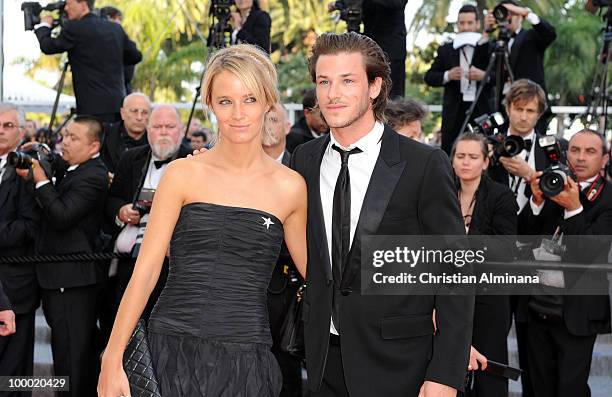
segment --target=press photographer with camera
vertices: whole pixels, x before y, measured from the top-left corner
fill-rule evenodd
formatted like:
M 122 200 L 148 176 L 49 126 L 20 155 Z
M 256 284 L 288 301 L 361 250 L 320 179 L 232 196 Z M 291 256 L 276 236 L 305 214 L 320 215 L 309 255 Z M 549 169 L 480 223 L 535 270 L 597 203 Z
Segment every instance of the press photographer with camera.
M 588 383 L 593 348 L 597 334 L 611 333 L 609 296 L 606 276 L 584 271 L 540 271 L 546 295 L 536 294 L 525 298 L 519 306 L 523 316 L 528 318 L 527 329 L 528 360 L 532 378 L 532 386 L 536 396 L 569 396 L 586 397 L 591 395 Z M 547 236 L 553 235 L 551 241 L 560 243 L 563 235 L 564 250 L 559 254 L 564 261 L 587 263 L 607 262 L 610 240 L 589 238 L 588 236 L 609 235 L 612 228 L 612 184 L 601 174 L 609 159 L 605 138 L 597 132 L 586 129 L 574 134 L 569 142 L 567 153 L 568 169 L 561 179 L 561 192 L 546 192 L 541 182 L 542 172 L 537 172 L 532 179 L 529 220 L 531 231 Z M 567 294 L 567 290 L 587 281 L 589 295 Z M 549 366 L 552 361 L 557 361 L 556 367 Z
M 101 244 L 98 238 L 102 217 L 102 211 L 108 189 L 107 171 L 99 156 L 101 143 L 102 125 L 96 118 L 89 116 L 78 116 L 65 127 L 63 139 L 63 159 L 54 160 L 62 164 L 54 174 L 50 175 L 44 161 L 31 158 L 29 168 L 16 170 L 17 174 L 28 181 L 34 189 L 33 196 L 41 210 L 41 221 L 38 227 L 36 250 L 37 254 L 73 254 L 99 252 Z M 105 278 L 102 266 L 97 261 L 79 261 L 75 262 L 45 262 L 36 264 L 36 271 L 41 293 L 44 314 L 52 333 L 51 340 L 55 376 L 70 376 L 70 396 L 82 396 L 95 395 L 95 375 L 99 365 L 92 347 L 96 328 L 95 307 L 99 283 Z
M 113 313 L 108 319 L 108 323 L 102 324 L 102 334 L 108 338 L 120 302 L 132 274 L 140 244 L 145 231 L 150 209 L 157 186 L 168 165 L 172 160 L 185 157 L 191 153 L 191 147 L 181 146 L 181 141 L 183 128 L 178 111 L 170 105 L 160 105 L 151 112 L 146 131 L 148 144 L 127 150 L 121 157 L 117 166 L 105 208 L 105 216 L 114 227 L 113 233 L 117 235 L 115 250 L 120 253 L 132 254 L 130 258 L 120 258 L 116 264 L 111 265 L 109 285 L 115 292 L 110 294 L 114 302 L 104 302 L 113 306 Z M 168 264 L 166 260 L 156 287 L 143 314 L 144 319 L 148 317 L 165 283 Z
M 442 122 L 442 148 L 449 156 L 454 140 L 464 131 L 460 131 L 468 110 L 474 101 L 478 86 L 482 84 L 488 60 L 488 43 L 481 41 L 479 13 L 478 9 L 472 5 L 464 5 L 458 10 L 457 25 L 458 32 L 454 40 L 439 47 L 436 56 L 432 65 L 425 75 L 425 82 L 431 87 L 444 87 Z M 488 112 L 487 101 L 487 94 L 480 96 L 472 117 L 476 117 Z
M 528 8 L 522 7 L 514 0 L 502 0 L 494 10 L 489 10 L 484 19 L 485 32 L 491 32 L 501 25 L 505 26 L 509 33 L 508 49 L 510 66 L 515 81 L 521 79 L 529 79 L 537 83 L 546 93 L 544 62 L 545 51 L 556 38 L 556 30 L 551 24 Z M 539 133 L 546 133 L 548 114 L 538 124 Z M 525 19 L 531 24 L 532 29 L 522 29 Z M 502 80 L 508 81 L 507 74 Z
M 142 57 L 135 44 L 128 37 L 120 25 L 93 14 L 94 0 L 66 0 L 64 10 L 69 20 L 63 24 L 59 35 L 55 38 L 50 35 L 54 24 L 53 16 L 44 16 L 35 31 L 42 52 L 49 55 L 67 52 L 71 70 L 77 109 L 77 114 L 95 115 L 103 122 L 112 122 L 119 121 L 119 109 L 126 93 L 124 77 L 124 65 L 134 65 L 141 61 Z
M 260 9 L 259 0 L 235 0 L 235 4 L 237 11 L 231 13 L 231 21 L 234 28 L 231 37 L 231 43 L 236 44 L 243 43 L 256 45 L 269 54 L 271 50 L 270 45 L 270 39 L 271 19 L 268 13 Z
M 9 162 L 9 157 L 18 147 L 25 134 L 25 116 L 23 110 L 9 103 L 0 103 L 0 256 L 18 256 L 32 254 L 39 218 L 39 212 L 33 197 L 26 189 L 26 183 L 16 174 L 14 166 Z M 13 312 L 13 323 L 16 327 L 16 333 L 0 338 L 0 374 L 8 376 L 31 376 L 33 373 L 35 321 L 35 311 L 40 303 L 34 263 L 0 264 L 0 281 L 3 286 Z M 32 395 L 25 392 L 7 393 L 8 397 Z M 6 317 L 0 319 L 0 321 L 7 321 Z

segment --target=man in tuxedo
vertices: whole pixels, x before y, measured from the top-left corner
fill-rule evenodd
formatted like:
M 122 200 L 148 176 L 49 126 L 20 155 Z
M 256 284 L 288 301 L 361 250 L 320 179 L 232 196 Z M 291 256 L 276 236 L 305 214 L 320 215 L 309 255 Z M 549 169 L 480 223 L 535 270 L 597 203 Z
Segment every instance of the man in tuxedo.
M 127 150 L 135 147 L 147 145 L 147 139 L 146 128 L 151 108 L 151 104 L 149 98 L 144 94 L 135 92 L 126 96 L 123 101 L 123 105 L 120 110 L 121 117 L 121 121 L 113 124 L 107 129 L 101 153 L 101 157 L 108 169 L 110 173 L 114 173 L 116 167 L 123 153 Z
M 31 174 L 34 185 L 34 197 L 41 210 L 41 221 L 36 245 L 38 254 L 71 254 L 99 252 L 101 247 L 99 236 L 103 207 L 108 189 L 107 169 L 99 157 L 101 142 L 102 126 L 98 119 L 91 116 L 78 116 L 64 128 L 62 161 L 66 172 L 56 172 L 55 178 L 50 179 L 37 160 L 32 160 L 31 170 L 16 170 L 25 179 Z M 70 376 L 70 391 L 65 395 L 76 396 L 95 395 L 98 359 L 92 348 L 96 328 L 95 307 L 99 284 L 105 277 L 101 264 L 95 261 L 45 262 L 36 264 L 36 272 L 41 291 L 43 309 L 46 319 L 52 331 L 51 341 L 55 376 Z
M 11 304 L 7 296 L 4 291 L 1 281 L 0 283 L 0 337 L 5 337 L 10 335 L 16 332 L 15 319 L 15 313 L 11 309 Z
M 7 163 L 8 154 L 16 150 L 25 133 L 24 125 L 25 119 L 23 111 L 12 104 L 0 103 L 0 256 L 18 256 L 32 254 L 39 217 L 38 209 L 31 192 L 26 191 L 26 184 L 15 172 L 15 168 Z M 0 264 L 0 280 L 4 286 L 4 291 L 11 305 L 17 330 L 13 335 L 0 338 L 0 373 L 7 376 L 31 376 L 33 372 L 35 321 L 35 311 L 40 302 L 34 262 L 18 264 Z M 32 392 L 10 392 L 7 396 L 30 396 Z
M 42 16 L 42 22 L 35 31 L 42 52 L 46 54 L 55 54 L 67 51 L 71 67 L 78 114 L 94 115 L 104 122 L 112 123 L 119 120 L 119 111 L 123 98 L 126 94 L 124 76 L 124 65 L 134 65 L 141 61 L 142 57 L 135 44 L 128 37 L 120 25 L 93 14 L 94 0 L 66 0 L 65 11 L 69 19 L 63 26 L 59 35 L 53 39 L 51 32 L 53 20 L 52 16 Z
M 454 141 L 461 132 L 461 127 L 465 119 L 467 111 L 474 101 L 479 84 L 483 84 L 484 77 L 488 62 L 488 44 L 479 41 L 481 37 L 477 32 L 480 28 L 479 13 L 477 8 L 472 5 L 465 5 L 460 8 L 457 19 L 458 34 L 456 39 L 439 47 L 437 55 L 432 65 L 425 75 L 425 82 L 432 87 L 444 87 L 442 119 L 442 148 L 449 156 Z M 478 101 L 472 119 L 488 112 L 487 100 L 489 96 L 487 92 L 483 92 Z
M 137 253 L 146 225 L 155 190 L 169 163 L 175 159 L 185 157 L 192 151 L 189 147 L 181 146 L 183 126 L 177 109 L 168 105 L 160 105 L 151 112 L 147 128 L 148 145 L 130 149 L 123 154 L 118 164 L 105 207 L 105 216 L 113 226 L 113 232 L 117 237 L 114 250 L 120 253 L 132 254 L 132 258 L 123 258 L 112 264 L 109 274 L 111 278 L 109 282 L 114 290 L 112 296 L 115 315 L 134 268 Z M 158 282 L 143 313 L 143 318 L 147 318 L 164 286 L 167 273 L 167 262 L 166 260 Z M 114 316 L 110 316 L 110 321 L 102 326 L 103 336 L 107 339 L 110 333 Z
M 301 360 L 283 350 L 281 346 L 282 332 L 282 327 L 297 292 L 303 281 L 298 272 L 285 244 L 283 244 L 268 287 L 268 312 L 273 343 L 272 350 L 280 366 L 283 376 L 283 384 L 280 397 L 302 397 L 302 387 Z M 285 141 L 291 126 L 287 117 L 287 112 L 282 104 L 278 103 L 272 107 L 266 116 L 262 145 L 265 152 L 279 163 L 286 166 L 290 165 L 291 154 L 285 149 Z
M 527 324 L 528 356 L 533 388 L 536 396 L 557 396 L 587 397 L 591 395 L 588 383 L 593 348 L 597 334 L 611 333 L 609 296 L 606 275 L 572 271 L 557 271 L 555 280 L 549 276 L 552 272 L 548 271 L 541 275 L 541 282 L 546 288 L 546 294 L 530 295 L 525 309 L 528 320 Z M 601 174 L 609 159 L 605 138 L 593 130 L 582 130 L 574 135 L 569 142 L 567 154 L 568 164 L 576 176 L 576 181 L 568 177 L 562 192 L 552 197 L 545 197 L 538 183 L 543 172 L 537 172 L 531 180 L 532 193 L 528 210 L 533 232 L 549 235 L 550 225 L 556 229 L 555 235 L 564 234 L 567 251 L 562 256 L 563 260 L 586 263 L 606 262 L 610 245 L 609 239 L 594 239 L 587 236 L 608 235 L 612 227 L 612 185 Z M 586 282 L 589 295 L 568 294 L 567 291 Z
M 326 137 L 308 142 L 298 147 L 292 155 L 292 167 L 305 178 L 308 188 L 308 253 L 307 291 L 303 304 L 303 313 L 308 381 L 313 397 L 334 396 L 455 396 L 458 389 L 462 389 L 466 373 L 472 326 L 474 296 L 378 296 L 361 294 L 360 268 L 362 239 L 368 235 L 464 235 L 464 229 L 449 162 L 443 152 L 402 136 L 383 124 L 390 82 L 390 69 L 382 49 L 371 38 L 352 32 L 343 34 L 326 33 L 317 38 L 309 64 L 311 79 L 316 83 L 318 102 L 332 132 Z M 435 334 L 432 318 L 434 308 L 437 327 Z
M 509 10 L 509 23 L 507 27 L 511 35 L 508 46 L 510 66 L 513 73 L 514 80 L 529 79 L 537 83 L 546 92 L 544 64 L 545 51 L 556 38 L 556 30 L 551 24 L 534 13 L 529 8 L 521 7 L 516 0 L 503 0 L 499 3 Z M 547 122 L 552 113 L 548 112 L 545 116 L 540 118 L 538 129 L 541 134 L 546 133 Z M 490 10 L 485 17 L 485 29 L 488 30 L 495 26 L 496 22 Z M 522 26 L 525 19 L 532 25 L 532 29 L 523 29 Z M 507 80 L 509 76 L 505 76 L 503 80 Z
M 513 157 L 501 157 L 497 163 L 492 163 L 489 169 L 489 175 L 497 182 L 507 185 L 515 194 L 518 207 L 518 235 L 533 235 L 537 234 L 526 220 L 526 214 L 529 207 L 528 203 L 531 193 L 529 182 L 534 176 L 536 172 L 544 169 L 550 165 L 550 161 L 544 150 L 540 145 L 539 140 L 541 136 L 536 126 L 539 119 L 546 109 L 546 101 L 544 91 L 536 82 L 524 79 L 514 81 L 506 95 L 506 112 L 509 118 L 507 135 L 522 137 L 525 143 L 525 150 Z M 531 375 L 529 368 L 528 353 L 526 335 L 526 318 L 517 311 L 518 297 L 511 297 L 511 309 L 515 316 L 515 322 L 520 366 L 523 371 L 521 378 L 524 397 L 534 396 L 531 384 Z M 527 251 L 523 256 L 527 259 L 533 259 L 533 255 Z M 524 243 L 535 243 L 526 239 L 521 238 Z M 554 229 L 545 232 L 552 234 Z
M 302 100 L 303 110 L 303 115 L 291 128 L 286 140 L 286 149 L 291 153 L 299 145 L 321 136 L 329 132 L 329 128 L 323 117 L 317 104 L 316 93 L 314 89 L 307 89 L 304 93 Z

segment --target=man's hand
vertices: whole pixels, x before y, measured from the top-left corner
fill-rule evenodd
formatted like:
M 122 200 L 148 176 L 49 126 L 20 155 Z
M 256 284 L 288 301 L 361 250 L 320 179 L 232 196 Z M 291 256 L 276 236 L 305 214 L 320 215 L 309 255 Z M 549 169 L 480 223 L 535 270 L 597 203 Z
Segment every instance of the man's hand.
M 125 205 L 120 208 L 118 213 L 118 217 L 121 221 L 125 223 L 134 225 L 138 225 L 140 221 L 140 215 L 138 211 L 133 209 L 131 203 Z
M 469 360 L 468 371 L 485 370 L 488 364 L 487 358 L 479 352 L 472 346 L 470 348 L 470 356 Z
M 540 206 L 544 201 L 544 195 L 539 186 L 540 176 L 544 173 L 540 171 L 535 173 L 534 173 L 528 181 L 530 184 L 532 195 L 531 199 L 535 205 Z
M 46 15 L 42 17 L 41 18 L 41 23 L 45 23 L 52 27 L 54 19 L 51 15 Z
M 529 166 L 527 162 L 521 157 L 517 156 L 511 157 L 500 157 L 499 161 L 507 171 L 513 175 L 530 180 L 535 170 Z
M 471 66 L 468 73 L 468 79 L 474 81 L 481 81 L 484 79 L 485 75 L 485 71 L 484 71 L 473 66 Z
M 514 14 L 520 15 L 526 18 L 530 11 L 528 8 L 520 7 L 512 4 L 506 3 L 502 5 L 509 11 Z
M 12 334 L 16 332 L 15 315 L 12 310 L 5 310 L 0 312 L 0 322 L 4 323 L 0 325 L 0 336 L 7 336 Z
M 31 167 L 32 173 L 32 178 L 35 184 L 40 182 L 49 180 L 40 164 L 38 160 L 32 158 L 32 163 Z M 25 169 L 15 169 L 16 173 L 26 181 L 31 170 Z
M 448 75 L 449 80 L 460 80 L 462 75 L 463 71 L 461 67 L 457 66 L 450 69 Z
M 201 148 L 193 151 L 193 154 L 188 154 L 187 157 L 190 157 L 199 155 L 204 153 L 209 150 L 205 148 Z
M 457 390 L 449 386 L 429 381 L 425 381 L 420 390 L 418 397 L 456 397 L 457 393 Z
M 564 187 L 564 190 L 556 196 L 550 197 L 550 199 L 568 211 L 575 211 L 581 207 L 579 196 L 579 187 L 578 183 L 574 181 L 571 177 L 568 177 Z

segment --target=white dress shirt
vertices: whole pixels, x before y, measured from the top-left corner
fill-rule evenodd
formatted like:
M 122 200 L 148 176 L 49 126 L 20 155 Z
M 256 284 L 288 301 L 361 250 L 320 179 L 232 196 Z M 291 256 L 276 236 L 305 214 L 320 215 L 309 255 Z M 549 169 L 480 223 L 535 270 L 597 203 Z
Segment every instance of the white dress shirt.
M 352 243 L 362 206 L 372 173 L 380 152 L 382 135 L 384 130 L 383 123 L 376 122 L 372 130 L 362 138 L 348 147 L 341 146 L 334 137 L 333 132 L 330 132 L 330 141 L 323 156 L 320 169 L 320 191 L 328 249 L 331 265 L 332 241 L 332 219 L 334 190 L 341 167 L 341 158 L 339 153 L 332 148 L 333 144 L 345 150 L 351 150 L 358 147 L 363 152 L 350 155 L 348 159 L 348 166 L 350 178 L 351 205 L 350 212 L 351 216 L 350 223 L 350 243 Z M 339 335 L 331 321 L 330 328 L 331 333 Z
M 508 173 L 509 181 L 509 185 L 512 191 L 517 192 L 516 197 L 516 201 L 518 205 L 518 209 L 517 214 L 519 214 L 527 203 L 529 199 L 525 196 L 525 192 L 526 184 L 525 179 Z M 535 170 L 535 157 L 536 135 L 533 129 L 528 135 L 523 137 L 524 140 L 531 139 L 532 143 L 527 162 L 530 167 Z M 518 155 L 523 159 L 527 159 L 527 152 L 525 149 Z M 518 190 L 515 189 L 518 183 Z M 509 132 L 508 135 L 514 135 Z
M 582 191 L 590 186 L 594 182 L 598 175 L 596 175 L 588 179 L 579 183 L 579 189 Z M 564 212 L 564 219 L 568 219 L 576 215 L 580 214 L 583 210 L 582 204 L 579 208 L 570 211 L 566 210 Z M 531 198 L 530 203 L 533 215 L 539 215 L 544 205 L 544 201 L 540 205 L 536 205 L 533 201 Z

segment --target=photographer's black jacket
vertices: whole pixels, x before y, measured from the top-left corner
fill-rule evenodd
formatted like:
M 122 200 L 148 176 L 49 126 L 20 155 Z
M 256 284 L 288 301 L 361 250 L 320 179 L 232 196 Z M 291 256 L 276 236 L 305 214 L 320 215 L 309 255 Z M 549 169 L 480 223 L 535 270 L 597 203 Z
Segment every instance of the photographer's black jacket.
M 118 113 L 123 99 L 126 94 L 124 78 L 124 65 L 134 65 L 141 61 L 142 57 L 135 44 L 128 37 L 121 26 L 90 13 L 79 20 L 74 20 L 66 22 L 57 38 L 51 38 L 51 30 L 47 27 L 40 27 L 34 31 L 40 43 L 41 51 L 46 54 L 55 54 L 67 51 L 72 73 L 74 90 L 77 106 L 77 114 L 99 114 Z
M 114 177 L 111 185 L 107 202 L 105 208 L 105 216 L 108 224 L 112 224 L 113 235 L 120 231 L 114 220 L 117 215 L 120 208 L 126 204 L 133 202 L 135 194 L 138 189 L 143 177 L 143 169 L 146 173 L 146 162 L 150 158 L 151 150 L 150 145 L 145 145 L 128 150 L 122 155 L 116 168 Z M 193 151 L 188 146 L 180 146 L 177 158 L 184 158 Z
M 3 175 L 0 185 L 0 256 L 21 256 L 33 253 L 34 243 L 39 222 L 39 213 L 38 208 L 31 193 L 26 190 L 26 182 L 16 174 L 13 167 L 7 166 Z M 4 285 L 4 291 L 11 302 L 13 310 L 18 314 L 27 313 L 38 307 L 38 288 L 34 263 L 22 263 L 18 264 L 0 264 L 0 280 Z
M 266 53 L 270 53 L 270 39 L 271 19 L 268 13 L 262 10 L 252 9 L 242 27 L 238 32 L 236 36 L 241 42 L 256 45 L 263 49 Z
M 99 157 L 80 164 L 76 169 L 57 179 L 56 185 L 48 183 L 35 190 L 35 198 L 41 208 L 41 221 L 37 246 L 37 253 L 44 254 L 91 253 L 101 251 L 99 235 L 104 205 L 108 190 L 108 178 L 106 168 Z M 97 261 L 87 262 L 38 263 L 36 269 L 40 286 L 47 289 L 64 288 L 90 285 L 102 281 L 104 277 L 103 269 Z

